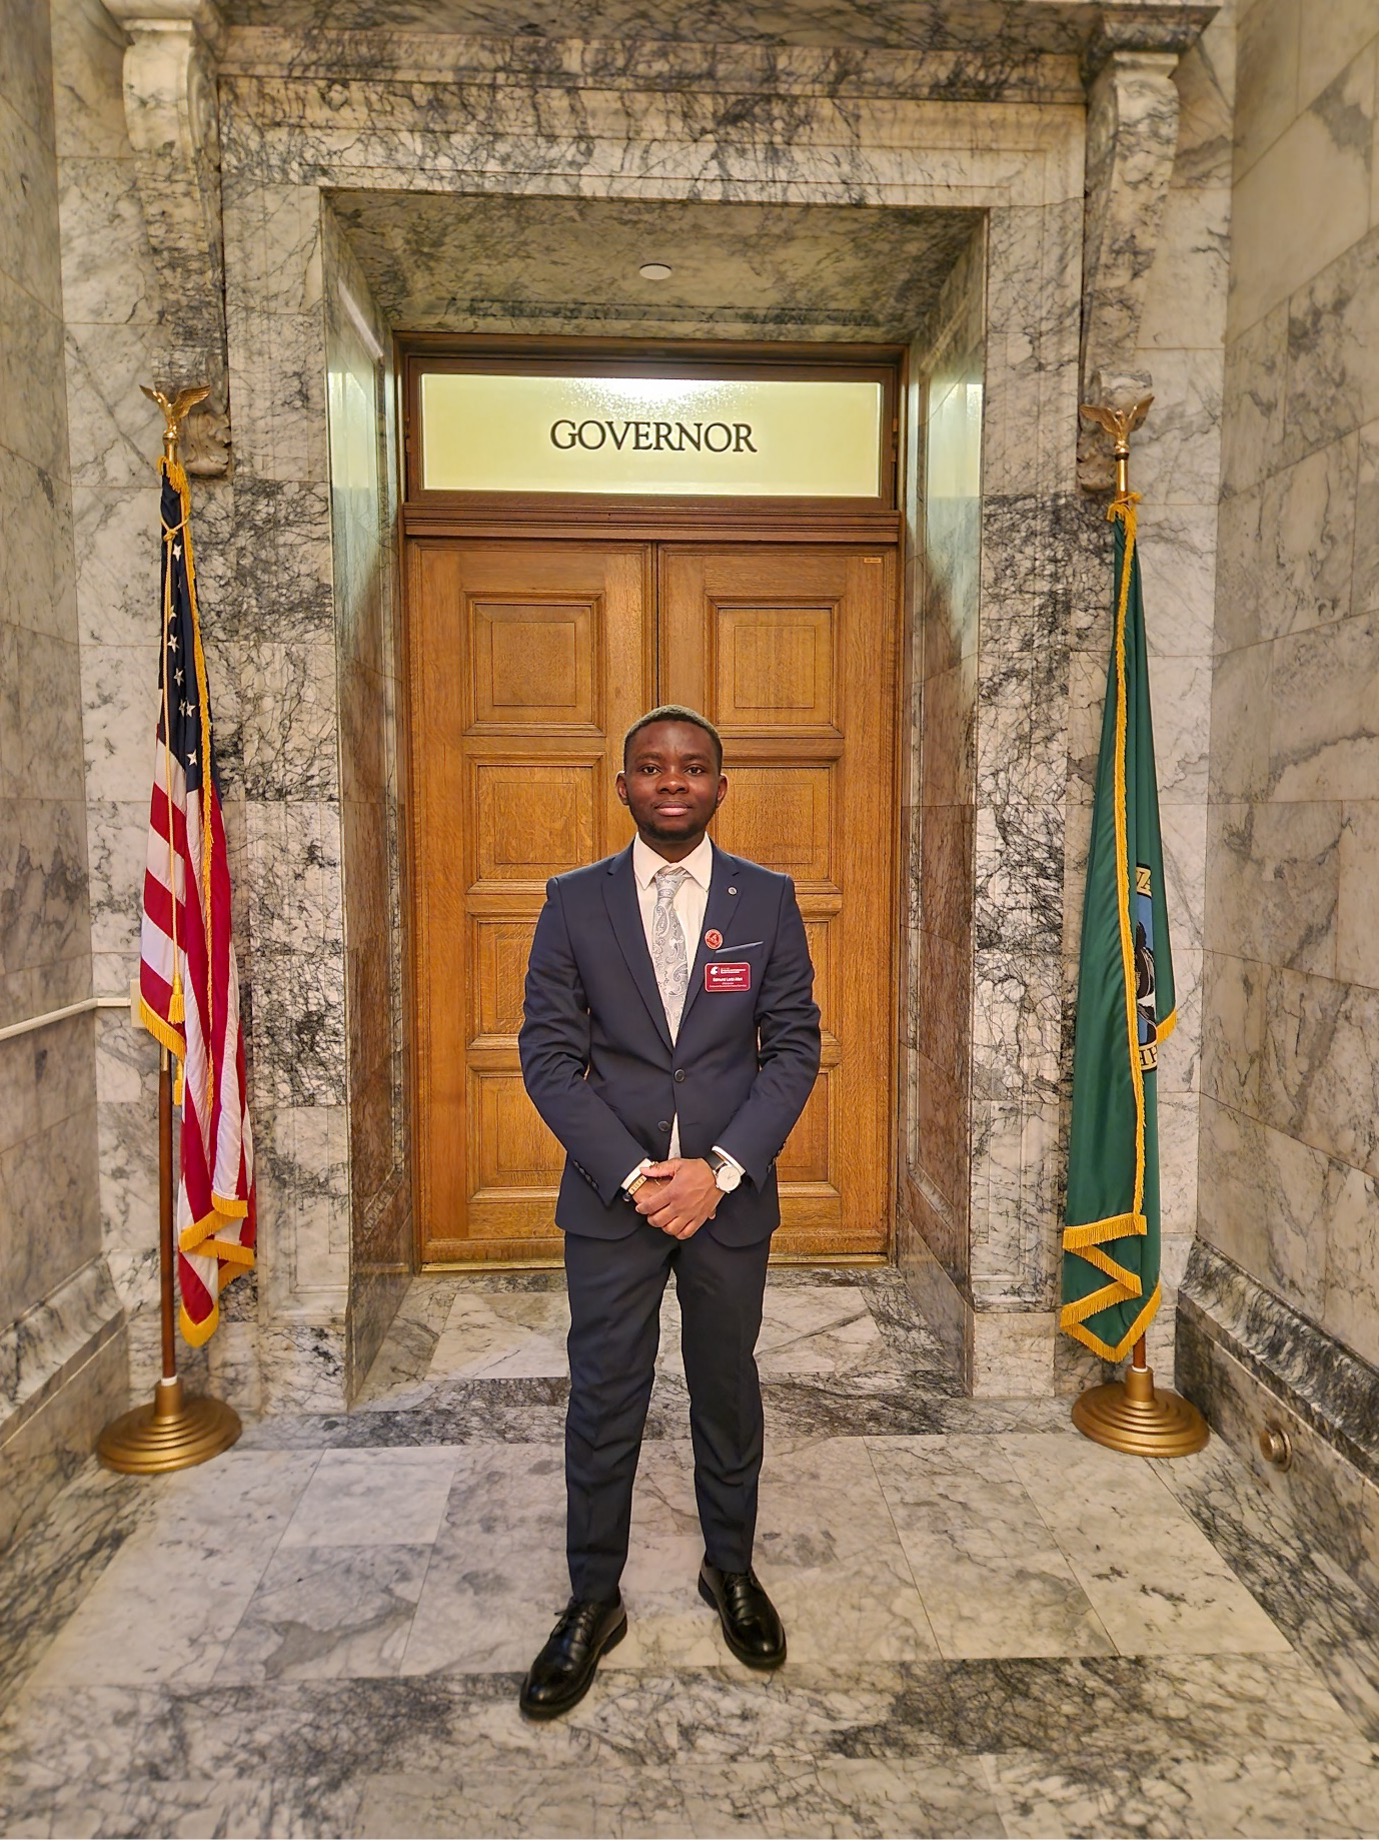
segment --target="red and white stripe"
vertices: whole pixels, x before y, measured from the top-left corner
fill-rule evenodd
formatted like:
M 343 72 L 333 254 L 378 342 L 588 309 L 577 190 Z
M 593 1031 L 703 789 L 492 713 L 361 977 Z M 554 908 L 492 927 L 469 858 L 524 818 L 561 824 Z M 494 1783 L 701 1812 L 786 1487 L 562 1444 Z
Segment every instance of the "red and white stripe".
M 141 933 L 140 1007 L 145 1025 L 181 1062 L 182 1107 L 175 1225 L 181 1328 L 190 1344 L 204 1343 L 217 1326 L 222 1282 L 254 1263 L 255 1225 L 253 1158 L 225 836 L 219 798 L 211 774 L 189 793 L 182 765 L 170 756 L 160 735 L 156 740 Z M 175 975 L 179 975 L 184 1016 L 173 1016 Z

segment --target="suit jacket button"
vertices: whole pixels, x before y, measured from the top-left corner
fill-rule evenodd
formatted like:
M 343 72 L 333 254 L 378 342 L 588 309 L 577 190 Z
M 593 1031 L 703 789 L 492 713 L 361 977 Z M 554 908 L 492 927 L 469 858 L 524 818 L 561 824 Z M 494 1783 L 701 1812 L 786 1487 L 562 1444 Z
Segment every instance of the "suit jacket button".
M 675 1082 L 680 1083 L 684 1082 L 686 1078 L 685 1070 L 681 1069 L 674 1070 L 674 1078 Z
M 672 1122 L 669 1120 L 660 1120 L 656 1128 L 661 1132 L 667 1132 L 671 1131 Z

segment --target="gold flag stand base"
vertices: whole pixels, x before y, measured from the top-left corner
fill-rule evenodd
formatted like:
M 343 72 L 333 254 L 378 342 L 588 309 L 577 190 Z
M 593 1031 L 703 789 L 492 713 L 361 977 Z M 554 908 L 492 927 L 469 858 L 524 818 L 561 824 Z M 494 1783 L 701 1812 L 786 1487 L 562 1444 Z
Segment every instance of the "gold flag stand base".
M 108 1468 L 126 1474 L 147 1475 L 176 1471 L 204 1462 L 231 1447 L 241 1435 L 241 1421 L 230 1406 L 204 1396 L 184 1401 L 181 1379 L 158 1381 L 153 1403 L 128 1411 L 105 1428 L 97 1444 L 98 1459 Z
M 1147 1457 L 1173 1457 L 1189 1455 L 1205 1447 L 1210 1436 L 1207 1424 L 1197 1407 L 1176 1393 L 1155 1388 L 1151 1369 L 1130 1363 L 1122 1382 L 1107 1384 L 1088 1390 L 1074 1402 L 1071 1418 L 1078 1429 L 1091 1440 L 1121 1452 Z

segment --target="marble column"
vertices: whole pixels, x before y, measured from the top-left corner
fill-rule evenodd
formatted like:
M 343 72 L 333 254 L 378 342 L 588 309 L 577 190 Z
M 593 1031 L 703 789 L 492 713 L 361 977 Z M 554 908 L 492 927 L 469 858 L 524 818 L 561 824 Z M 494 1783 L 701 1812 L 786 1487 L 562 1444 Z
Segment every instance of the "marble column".
M 9 1028 L 90 998 L 92 966 L 77 605 L 74 584 L 73 513 L 63 355 L 63 283 L 58 254 L 59 182 L 48 8 L 10 9 L 0 70 L 0 352 L 0 833 L 0 1028 Z M 25 1529 L 88 1454 L 102 1423 L 125 1404 L 124 1314 L 102 1252 L 93 1017 L 89 1011 L 0 1041 L 0 1548 Z

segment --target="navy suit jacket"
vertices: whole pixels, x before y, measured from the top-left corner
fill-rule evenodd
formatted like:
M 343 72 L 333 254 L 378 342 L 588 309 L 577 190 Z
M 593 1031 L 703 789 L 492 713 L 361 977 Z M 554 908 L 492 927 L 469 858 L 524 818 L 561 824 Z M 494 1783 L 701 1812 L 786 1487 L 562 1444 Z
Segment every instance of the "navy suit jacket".
M 805 1105 L 819 1068 L 819 1010 L 812 996 L 813 970 L 791 878 L 713 848 L 712 881 L 676 1044 L 671 1039 L 645 936 L 630 847 L 615 856 L 550 880 L 530 953 L 519 1047 L 525 1085 L 535 1107 L 568 1153 L 555 1215 L 565 1232 L 610 1239 L 627 1237 L 641 1220 L 620 1187 L 640 1160 L 667 1157 L 675 1112 L 682 1156 L 706 1156 L 716 1144 L 740 1162 L 746 1176 L 702 1231 L 728 1246 L 747 1246 L 769 1237 L 780 1222 L 774 1163 Z M 705 977 L 707 962 L 749 966 L 748 990 L 708 990 Z M 724 944 L 713 953 L 704 936 L 718 930 Z

